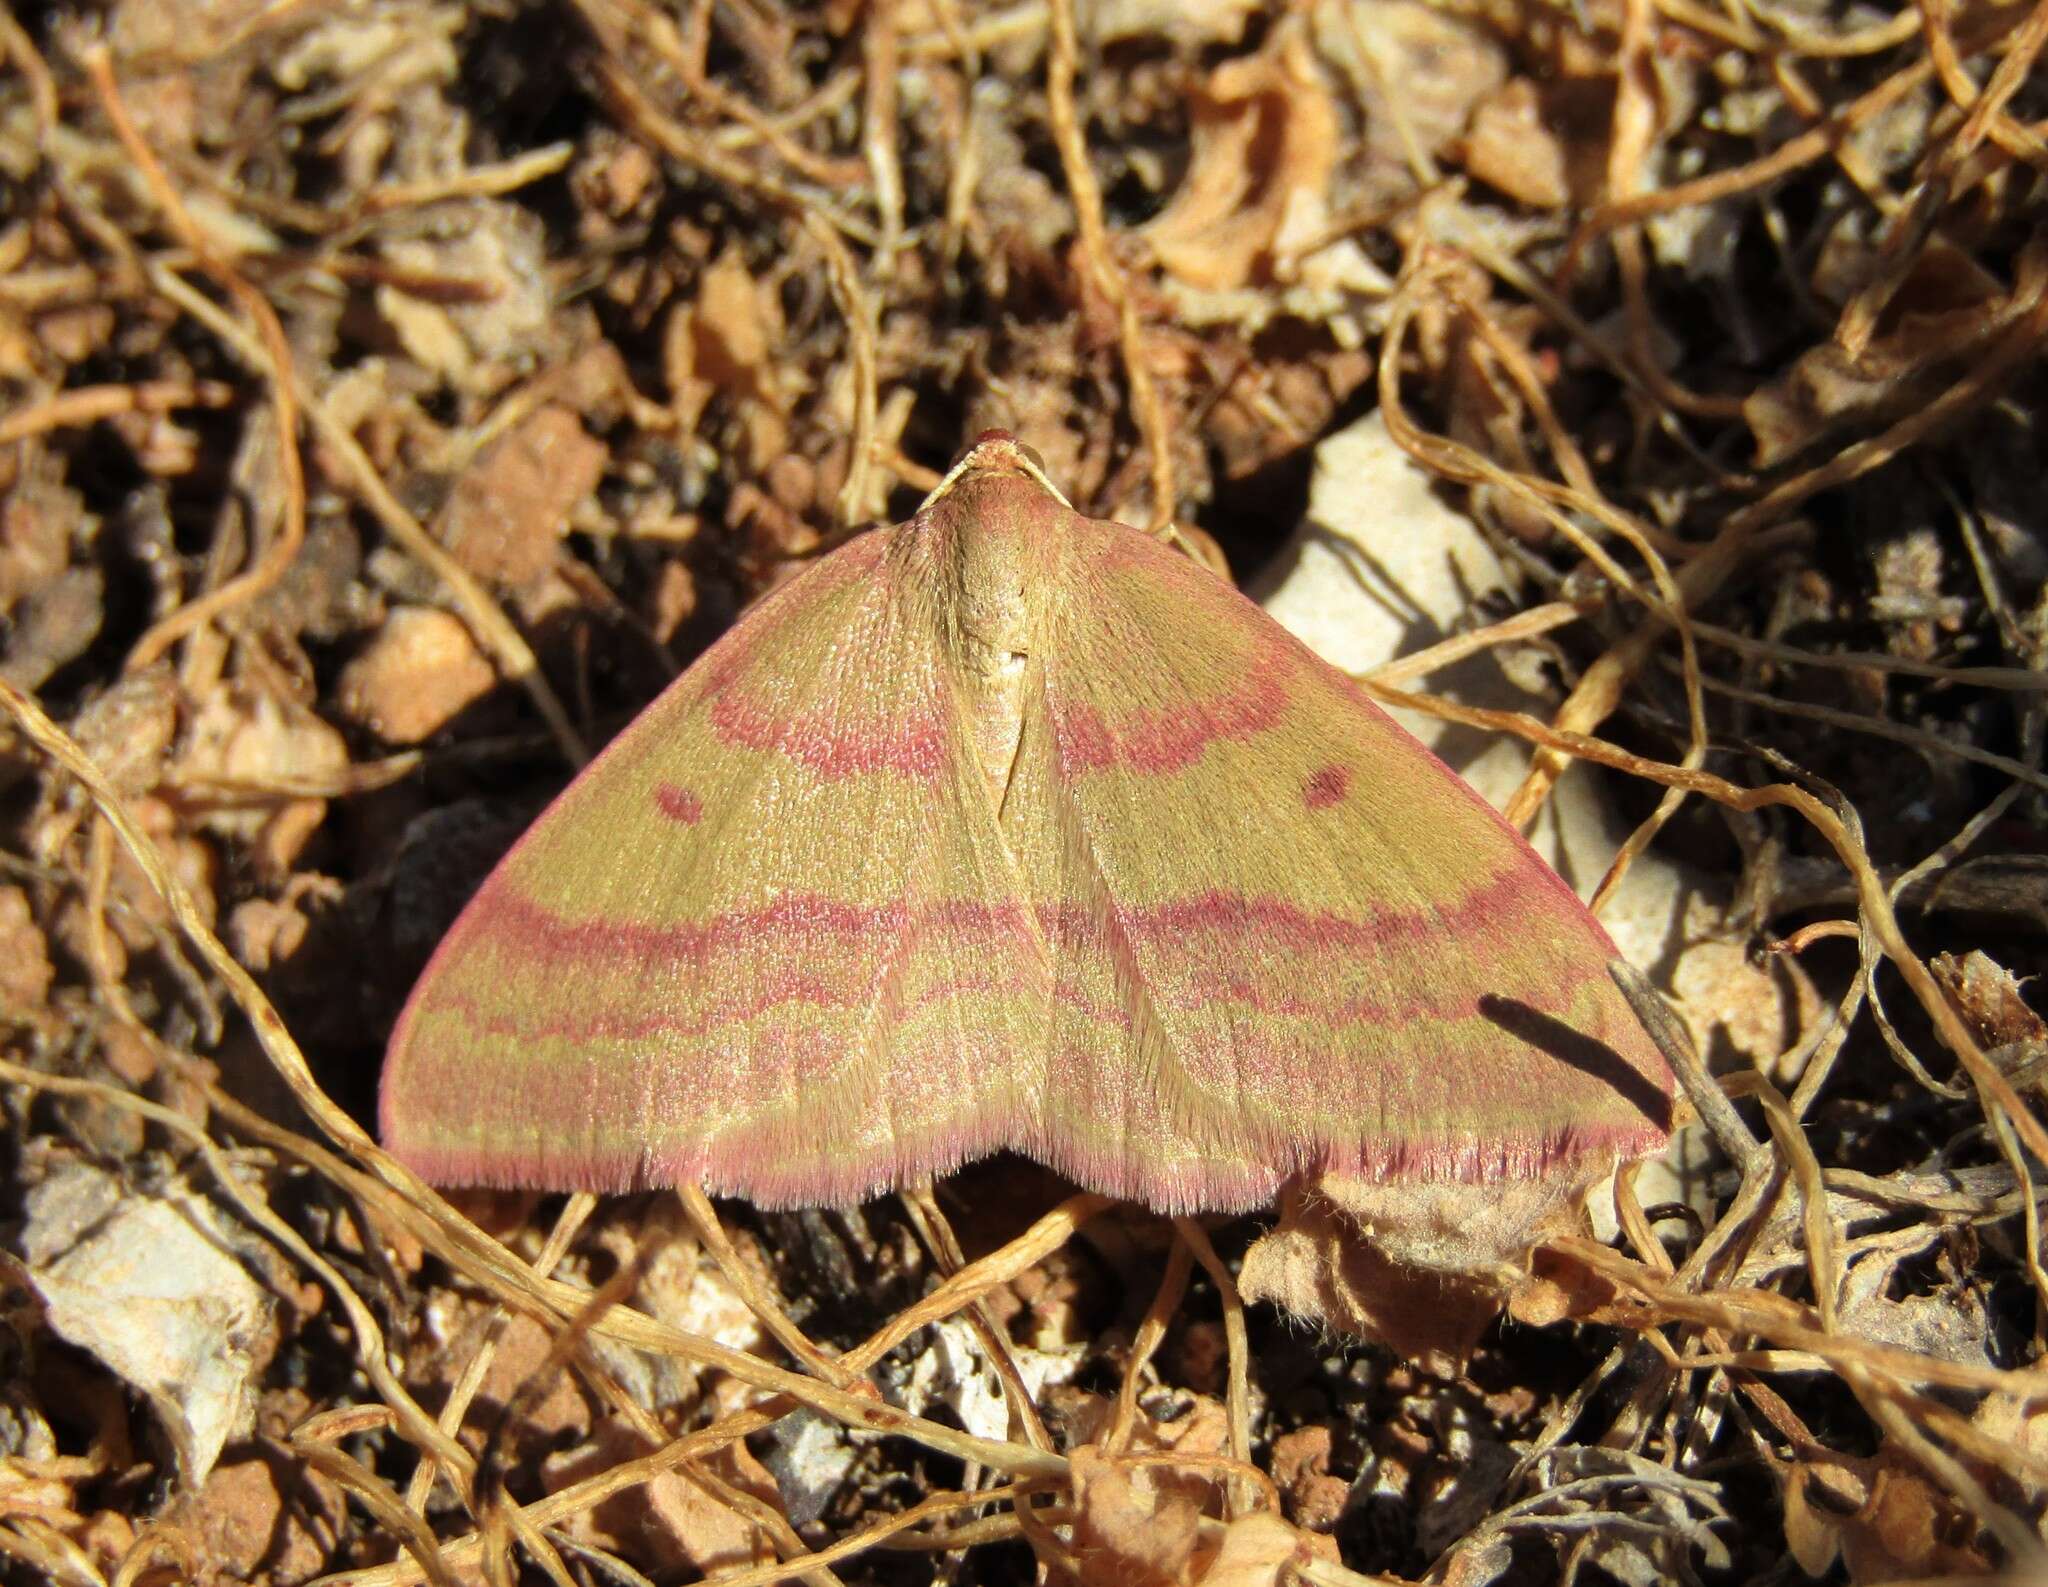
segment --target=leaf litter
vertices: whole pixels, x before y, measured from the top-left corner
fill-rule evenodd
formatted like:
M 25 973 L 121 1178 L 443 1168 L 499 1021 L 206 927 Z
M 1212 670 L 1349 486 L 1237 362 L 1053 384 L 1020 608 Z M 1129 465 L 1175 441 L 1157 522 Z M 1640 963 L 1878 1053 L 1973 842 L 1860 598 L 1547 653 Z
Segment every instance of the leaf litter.
M 2041 521 L 2045 10 L 2012 4 L 1490 7 L 1325 0 L 1288 8 L 895 0 L 840 5 L 118 2 L 0 17 L 0 820 L 0 1068 L 9 1108 L 0 1570 L 60 1583 L 728 1580 L 1202 1582 L 2023 1579 L 2044 1569 L 2043 1019 L 2048 538 Z M 1631 869 L 1681 866 L 1703 955 L 1643 965 L 1679 1003 L 1661 1025 L 1698 1122 L 1535 1246 L 1359 1245 L 1373 1206 L 1178 1230 L 1001 1158 L 902 1201 L 802 1216 L 668 1198 L 439 1197 L 363 1134 L 382 1034 L 440 929 L 543 799 L 751 599 L 862 522 L 902 515 L 979 429 L 1016 429 L 1084 508 L 1164 526 L 1250 579 L 1303 518 L 1322 448 L 1368 414 L 1500 570 L 1366 679 L 1385 699 L 1530 757 L 1498 797 L 1526 826 L 1591 778 L 1616 833 L 1584 888 L 1626 910 Z M 1321 1328 L 1240 1298 L 1295 1286 Z

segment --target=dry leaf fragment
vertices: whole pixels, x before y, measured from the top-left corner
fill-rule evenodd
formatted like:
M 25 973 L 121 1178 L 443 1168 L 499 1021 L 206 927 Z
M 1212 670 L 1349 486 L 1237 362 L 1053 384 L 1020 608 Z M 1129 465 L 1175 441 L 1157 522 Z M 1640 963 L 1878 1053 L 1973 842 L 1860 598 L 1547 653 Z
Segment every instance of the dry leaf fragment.
M 1455 1370 L 1519 1282 L 1518 1264 L 1599 1173 L 1584 1174 L 1575 1182 L 1556 1179 L 1493 1183 L 1378 1183 L 1336 1175 L 1285 1193 L 1280 1220 L 1247 1251 L 1239 1284 L 1246 1299 L 1270 1299 L 1300 1317 L 1380 1342 L 1436 1371 Z
M 1782 1487 L 1784 1536 L 1791 1556 L 1805 1574 L 1816 1579 L 1829 1573 L 1839 1556 L 1842 1528 L 1848 1518 L 1820 1503 L 1822 1485 L 1814 1481 L 1814 1469 L 1804 1462 L 1794 1462 L 1785 1473 Z
M 1413 189 L 1412 159 L 1443 154 L 1466 128 L 1476 105 L 1506 82 L 1509 64 L 1504 47 L 1479 24 L 1417 0 L 1322 0 L 1314 9 L 1314 26 L 1319 52 L 1345 75 L 1351 94 L 1363 110 L 1363 140 L 1371 165 L 1364 176 L 1363 202 L 1381 202 Z
M 348 748 L 338 732 L 309 709 L 257 689 L 225 683 L 211 691 L 188 722 L 176 771 L 185 788 L 178 802 L 196 814 L 198 827 L 247 847 L 262 873 L 276 878 L 285 875 L 326 813 L 324 798 L 270 797 L 265 791 L 312 779 L 345 774 L 349 766 Z
M 1949 953 L 1936 954 L 1929 965 L 1950 1001 L 1970 1023 L 1981 1041 L 1991 1048 L 2015 1043 L 2048 1041 L 2048 1023 L 2023 1000 L 2022 982 L 1981 950 L 1973 950 L 1959 957 Z
M 1303 1579 L 1294 1568 L 1315 1559 L 1337 1564 L 1340 1556 L 1334 1539 L 1299 1531 L 1268 1511 L 1260 1511 L 1229 1522 L 1212 1557 L 1200 1565 L 1195 1580 L 1202 1587 L 1279 1587 Z
M 1840 1557 L 1851 1582 L 1877 1584 L 1905 1579 L 1972 1577 L 1988 1572 L 1991 1562 L 1971 1544 L 1976 1524 L 1913 1463 L 1887 1444 L 1874 1461 L 1818 1466 L 1794 1464 L 1784 1482 L 1786 1539 L 1796 1561 L 1809 1576 L 1823 1576 Z M 1863 1499 L 1851 1514 L 1826 1501 L 1846 1484 Z
M 1166 210 L 1141 232 L 1163 268 L 1192 286 L 1225 290 L 1268 278 L 1277 251 L 1322 225 L 1326 189 L 1340 145 L 1338 120 L 1331 94 L 1301 32 L 1289 29 L 1264 53 L 1220 64 L 1192 97 L 1192 153 L 1186 178 Z
M 103 1169 L 77 1160 L 64 1162 L 29 1192 L 20 1249 L 52 1330 L 67 1342 L 95 1356 L 151 1402 L 174 1447 L 181 1476 L 191 1486 L 205 1481 L 227 1439 L 252 1425 L 254 1376 L 276 1347 L 276 1329 L 266 1294 L 231 1253 L 232 1238 L 205 1199 L 180 1185 L 163 1195 L 146 1194 Z
M 1565 148 L 1545 121 L 1541 97 L 1533 81 L 1517 77 L 1481 101 L 1474 111 L 1471 126 L 1460 146 L 1464 166 L 1471 175 L 1530 208 L 1550 209 L 1564 206 L 1571 198 Z
M 663 360 L 671 403 L 685 430 L 692 429 L 713 392 L 735 399 L 744 426 L 747 473 L 759 473 L 787 449 L 787 406 L 777 354 L 785 336 L 779 300 L 766 283 L 756 281 L 737 248 L 729 248 L 704 270 L 695 300 L 677 304 L 664 331 Z
M 1756 441 L 1756 467 L 1772 468 L 1822 437 L 1854 422 L 1871 422 L 1903 412 L 1974 351 L 1987 345 L 2022 307 L 2030 288 L 2008 289 L 1960 250 L 1933 242 L 1891 300 L 1880 332 L 1860 352 L 1852 352 L 1833 339 L 1809 347 L 1779 379 L 1760 387 L 1743 401 L 1743 413 Z
M 1071 1469 L 1077 1515 L 1072 1541 L 1083 1587 L 1181 1587 L 1189 1581 L 1206 1486 L 1173 1472 L 1170 1467 L 1129 1465 L 1089 1445 L 1073 1452 Z

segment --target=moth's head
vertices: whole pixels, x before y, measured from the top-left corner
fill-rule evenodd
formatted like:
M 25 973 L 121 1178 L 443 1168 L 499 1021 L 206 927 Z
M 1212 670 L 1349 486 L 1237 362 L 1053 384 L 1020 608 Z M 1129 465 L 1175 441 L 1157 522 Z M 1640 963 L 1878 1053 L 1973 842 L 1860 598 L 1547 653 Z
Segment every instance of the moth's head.
M 920 510 L 932 506 L 969 478 L 988 475 L 1018 474 L 1032 479 L 1063 505 L 1071 506 L 1047 474 L 1040 455 L 1010 432 L 999 429 L 990 429 L 982 432 L 961 456 L 936 489 L 927 497 Z
M 955 468 L 971 468 L 975 470 L 1011 468 L 1042 475 L 1044 471 L 1043 459 L 1036 451 L 1007 430 L 993 428 L 982 431 L 961 458 Z

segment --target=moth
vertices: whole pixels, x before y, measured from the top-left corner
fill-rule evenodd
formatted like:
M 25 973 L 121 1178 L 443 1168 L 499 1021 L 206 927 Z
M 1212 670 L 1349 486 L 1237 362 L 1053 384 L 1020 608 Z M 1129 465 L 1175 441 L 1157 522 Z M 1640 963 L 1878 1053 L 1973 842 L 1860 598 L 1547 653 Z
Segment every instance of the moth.
M 1361 692 L 1221 579 L 1157 538 L 1075 512 L 1018 440 L 986 433 L 908 521 L 855 538 L 759 602 L 577 777 L 487 879 L 434 954 L 394 1030 L 380 1095 L 381 1132 L 397 1156 L 434 1182 L 608 1191 L 691 1183 L 770 1206 L 847 1204 L 1010 1147 L 1086 1186 L 1168 1211 L 1263 1206 L 1287 1181 L 1329 1173 L 1456 1183 L 1543 1178 L 1657 1150 L 1668 1132 L 1669 1073 L 1605 972 L 1615 948 L 1595 919 L 1511 827 Z

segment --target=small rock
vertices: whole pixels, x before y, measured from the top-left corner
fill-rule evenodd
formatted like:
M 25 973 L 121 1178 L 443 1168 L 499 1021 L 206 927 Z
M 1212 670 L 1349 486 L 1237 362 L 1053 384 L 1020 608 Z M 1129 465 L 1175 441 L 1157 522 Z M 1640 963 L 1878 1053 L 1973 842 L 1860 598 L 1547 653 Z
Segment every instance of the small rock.
M 572 509 L 596 488 L 610 458 L 606 448 L 586 433 L 576 415 L 564 407 L 543 406 L 486 451 L 462 474 L 448 503 L 438 534 L 454 555 L 474 574 L 507 587 L 523 587 L 544 577 L 555 564 L 561 533 Z
M 416 744 L 428 739 L 497 684 L 495 672 L 460 619 L 432 607 L 402 606 L 393 608 L 377 635 L 343 670 L 337 686 L 336 703 L 342 714 L 396 744 Z
M 1318 446 L 1308 518 L 1251 593 L 1267 611 L 1330 662 L 1346 671 L 1362 672 L 1446 638 L 1480 598 L 1508 588 L 1507 572 L 1478 528 L 1437 494 L 1431 477 L 1399 447 L 1377 411 Z M 1637 857 L 1600 917 L 1622 955 L 1683 998 L 1703 1052 L 1728 1050 L 1766 1067 L 1793 1047 L 1823 1006 L 1797 964 L 1754 965 L 1729 936 L 1726 889 L 1670 853 L 1668 842 Z M 1577 764 L 1566 769 L 1528 834 L 1531 844 L 1582 897 L 1597 885 L 1631 827 L 1609 797 L 1600 768 Z M 1496 807 L 1506 802 L 1526 775 L 1531 753 L 1521 740 L 1396 710 L 1394 717 Z M 1438 670 L 1416 687 L 1466 704 L 1550 716 L 1554 703 L 1508 672 L 1503 654 L 1486 651 Z M 1656 1199 L 1689 1200 L 1705 1195 L 1682 1131 L 1667 1163 L 1653 1163 Z M 1611 1207 L 1603 1215 L 1596 1200 L 1596 1227 L 1611 1229 Z
M 122 1021 L 107 1021 L 99 1030 L 99 1048 L 101 1058 L 118 1079 L 133 1089 L 139 1090 L 155 1077 L 160 1066 L 157 1051 L 135 1028 Z
M 264 1577 L 277 1582 L 303 1582 L 321 1569 L 338 1543 L 345 1517 L 339 1490 L 298 1461 L 286 1460 L 265 1452 L 219 1465 L 208 1478 L 199 1496 L 197 1530 L 205 1561 L 229 1579 L 249 1581 Z
M 523 1413 L 518 1431 L 522 1438 L 528 1436 L 554 1441 L 572 1440 L 586 1434 L 591 1424 L 590 1408 L 573 1373 L 566 1365 L 550 1362 L 555 1337 L 531 1316 L 515 1312 L 509 1317 L 501 1335 L 497 1351 L 479 1389 L 479 1400 L 496 1405 L 509 1405 L 517 1395 Z M 451 1358 L 458 1368 L 467 1362 L 467 1350 Z
M 0 611 L 7 611 L 60 576 L 68 565 L 73 534 L 86 524 L 82 497 L 65 487 L 34 474 L 8 491 L 0 504 Z
M 44 1006 L 54 974 L 43 935 L 35 923 L 29 901 L 21 888 L 0 886 L 0 1006 L 16 1016 L 31 1014 Z
M 776 1480 L 789 1521 L 800 1528 L 823 1516 L 858 1458 L 841 1425 L 806 1409 L 777 1422 L 769 1432 L 770 1443 L 762 1460 Z
M 577 1516 L 571 1529 L 664 1575 L 685 1568 L 700 1574 L 751 1563 L 765 1556 L 765 1540 L 753 1523 L 680 1474 L 670 1470 Z M 594 1442 L 547 1461 L 543 1477 L 552 1492 L 647 1452 L 640 1440 L 615 1420 L 601 1424 Z M 733 1444 L 703 1462 L 725 1482 L 779 1509 L 775 1481 L 742 1444 Z
M 104 579 L 98 567 L 72 567 L 20 602 L 10 614 L 5 645 L 0 650 L 0 676 L 27 692 L 37 690 L 60 669 L 84 654 L 100 631 L 103 614 Z
M 1349 1492 L 1349 1484 L 1329 1472 L 1333 1440 L 1328 1426 L 1316 1424 L 1300 1427 L 1275 1439 L 1272 1446 L 1271 1475 L 1286 1497 L 1290 1516 L 1298 1525 L 1316 1532 L 1328 1532 L 1342 1515 Z

